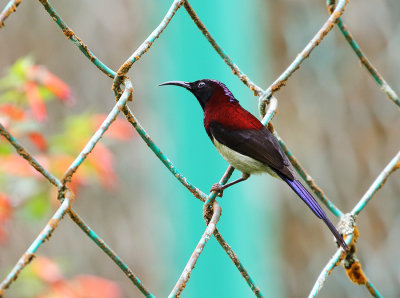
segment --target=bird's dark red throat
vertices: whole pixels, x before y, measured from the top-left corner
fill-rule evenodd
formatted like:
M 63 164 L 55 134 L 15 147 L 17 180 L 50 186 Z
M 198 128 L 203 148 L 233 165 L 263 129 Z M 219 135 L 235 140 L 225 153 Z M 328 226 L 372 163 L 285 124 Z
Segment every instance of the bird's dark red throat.
M 192 93 L 198 100 L 204 112 L 204 126 L 208 135 L 218 151 L 226 161 L 243 174 L 241 178 L 225 185 L 221 185 L 217 183 L 212 186 L 211 191 L 217 191 L 221 197 L 224 189 L 237 183 L 248 179 L 251 174 L 266 172 L 286 182 L 314 213 L 317 217 L 323 220 L 344 250 L 348 250 L 348 246 L 322 209 L 304 186 L 299 181 L 290 163 L 273 134 L 253 115 L 241 107 L 238 101 L 227 87 L 217 80 L 203 79 L 194 82 L 174 81 L 165 82 L 159 86 L 172 85 L 183 87 Z

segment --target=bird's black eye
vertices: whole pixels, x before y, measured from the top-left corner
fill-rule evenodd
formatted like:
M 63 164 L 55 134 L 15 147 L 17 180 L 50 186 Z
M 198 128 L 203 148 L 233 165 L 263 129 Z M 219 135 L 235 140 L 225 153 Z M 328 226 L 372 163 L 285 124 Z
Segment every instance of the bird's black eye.
M 203 82 L 201 82 L 198 84 L 198 88 L 201 88 L 205 86 L 205 83 Z

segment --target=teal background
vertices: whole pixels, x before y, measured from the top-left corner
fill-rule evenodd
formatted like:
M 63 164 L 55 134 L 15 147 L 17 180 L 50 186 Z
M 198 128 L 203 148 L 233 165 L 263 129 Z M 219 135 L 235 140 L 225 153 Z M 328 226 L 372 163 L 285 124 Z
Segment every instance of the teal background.
M 277 201 L 273 199 L 272 178 L 262 176 L 252 178 L 226 191 L 222 199 L 218 199 L 223 209 L 222 216 L 218 226 L 222 234 L 238 255 L 257 285 L 264 289 L 268 289 L 268 295 L 282 296 L 283 288 L 279 278 L 279 262 L 274 257 L 279 247 L 279 219 L 276 212 L 279 208 Z M 207 193 L 213 183 L 217 182 L 225 171 L 227 164 L 215 149 L 204 130 L 202 109 L 195 98 L 187 91 L 178 87 L 164 86 L 157 89 L 158 109 L 162 110 L 161 118 L 172 132 L 168 137 L 175 144 L 174 159 L 177 166 L 190 181 Z M 257 115 L 258 98 L 232 74 L 230 70 L 191 20 L 183 8 L 177 14 L 162 37 L 162 44 L 166 52 L 158 63 L 160 82 L 171 80 L 194 81 L 203 78 L 212 78 L 224 82 L 245 107 Z M 267 10 L 267 6 L 259 1 L 258 5 L 244 6 L 242 1 L 230 1 L 229 12 L 240 17 L 232 18 L 222 15 L 226 4 L 219 2 L 192 2 L 193 7 L 220 46 L 231 49 L 228 53 L 234 61 L 247 61 L 243 70 L 254 79 L 264 78 L 268 71 L 265 67 L 260 67 L 259 61 L 268 64 L 268 50 L 262 47 L 268 37 L 267 33 L 256 40 L 252 38 L 248 32 L 254 32 L 263 20 L 258 12 L 260 8 Z M 184 293 L 188 297 L 245 297 L 253 294 L 232 262 L 215 239 L 211 238 L 199 260 Z M 170 211 L 179 235 L 185 235 L 172 253 L 176 266 L 171 270 L 170 285 L 175 283 L 204 230 L 204 223 L 201 212 L 201 204 L 177 183 L 173 183 L 168 192 L 177 194 L 174 198 L 175 204 L 170 205 Z M 249 57 L 248 48 L 256 49 Z M 241 176 L 237 171 L 232 180 Z M 263 193 L 268 189 L 268 197 Z

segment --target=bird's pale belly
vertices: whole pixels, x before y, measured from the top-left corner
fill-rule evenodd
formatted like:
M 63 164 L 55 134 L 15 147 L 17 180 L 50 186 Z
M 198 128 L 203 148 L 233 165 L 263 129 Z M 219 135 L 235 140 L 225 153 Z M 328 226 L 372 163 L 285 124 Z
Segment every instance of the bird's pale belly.
M 214 145 L 225 160 L 236 169 L 244 173 L 251 174 L 259 174 L 263 172 L 266 172 L 275 177 L 276 177 L 275 172 L 271 170 L 268 166 L 252 158 L 239 153 L 220 143 L 214 138 Z

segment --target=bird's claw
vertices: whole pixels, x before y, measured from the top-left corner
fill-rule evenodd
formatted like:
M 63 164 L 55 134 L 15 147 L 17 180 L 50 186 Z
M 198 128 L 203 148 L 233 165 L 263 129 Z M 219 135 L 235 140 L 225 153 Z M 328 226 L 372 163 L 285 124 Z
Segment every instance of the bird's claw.
M 224 187 L 218 183 L 216 183 L 212 185 L 210 192 L 211 192 L 215 191 L 217 194 L 217 196 L 222 197 L 223 193 Z

